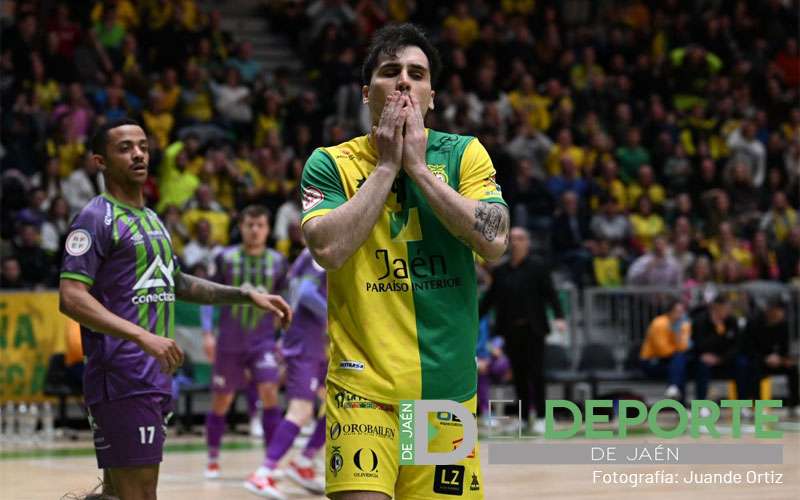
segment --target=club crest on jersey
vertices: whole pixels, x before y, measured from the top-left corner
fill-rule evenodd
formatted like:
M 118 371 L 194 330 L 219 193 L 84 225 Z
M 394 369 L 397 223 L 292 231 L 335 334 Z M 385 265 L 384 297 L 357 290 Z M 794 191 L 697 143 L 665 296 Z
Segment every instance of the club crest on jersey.
M 65 249 L 68 254 L 77 257 L 85 254 L 91 248 L 92 242 L 92 238 L 89 232 L 82 229 L 75 229 L 66 237 Z
M 302 199 L 302 205 L 303 211 L 307 211 L 313 208 L 321 203 L 324 199 L 324 195 L 321 190 L 313 186 L 308 186 L 303 188 Z
M 427 167 L 435 176 L 445 183 L 449 183 L 449 178 L 446 172 L 446 166 L 443 164 L 428 164 Z

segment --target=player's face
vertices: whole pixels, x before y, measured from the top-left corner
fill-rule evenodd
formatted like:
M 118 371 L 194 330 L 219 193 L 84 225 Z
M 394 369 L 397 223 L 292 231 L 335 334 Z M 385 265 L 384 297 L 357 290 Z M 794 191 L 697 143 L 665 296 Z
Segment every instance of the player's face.
M 434 108 L 433 99 L 435 94 L 431 86 L 431 78 L 428 59 L 424 52 L 417 46 L 407 46 L 397 50 L 395 56 L 391 57 L 382 53 L 379 57 L 369 85 L 362 88 L 364 99 L 368 102 L 373 125 L 378 123 L 387 97 L 390 93 L 396 90 L 413 95 L 419 103 L 423 114 Z
M 270 229 L 266 216 L 261 216 L 259 217 L 245 217 L 243 221 L 240 224 L 240 230 L 244 245 L 250 247 L 264 245 L 269 235 Z
M 122 185 L 135 184 L 144 184 L 147 179 L 148 173 L 149 155 L 148 140 L 142 128 L 136 125 L 125 125 L 109 130 L 105 155 L 94 155 L 93 159 L 104 172 L 107 179 L 114 183 Z

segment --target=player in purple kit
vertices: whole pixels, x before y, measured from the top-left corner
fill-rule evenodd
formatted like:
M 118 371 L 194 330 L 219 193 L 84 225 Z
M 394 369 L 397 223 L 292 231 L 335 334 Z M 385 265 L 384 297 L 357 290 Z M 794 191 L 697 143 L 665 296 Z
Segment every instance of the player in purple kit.
M 246 369 L 257 385 L 260 398 L 263 404 L 262 423 L 265 448 L 272 438 L 283 413 L 278 404 L 279 367 L 276 353 L 276 335 L 273 318 L 251 307 L 235 305 L 222 307 L 219 323 L 219 338 L 216 343 L 212 379 L 212 396 L 211 409 L 206 418 L 208 462 L 204 476 L 210 479 L 219 477 L 219 451 L 225 427 L 225 416 L 231 405 L 237 391 L 246 385 Z M 226 248 L 216 259 L 215 281 L 237 286 L 246 284 L 264 292 L 277 292 L 286 289 L 287 261 L 280 253 L 266 247 L 269 230 L 269 214 L 266 208 L 253 205 L 242 210 L 239 227 L 242 237 L 242 244 Z M 245 487 L 252 492 L 268 496 L 275 487 L 270 478 L 256 472 L 245 481 Z M 208 319 L 214 312 L 207 307 L 203 307 L 204 330 L 208 328 Z
M 327 372 L 327 284 L 325 270 L 313 260 L 309 251 L 305 248 L 289 270 L 290 288 L 290 302 L 294 312 L 294 321 L 283 338 L 282 351 L 287 369 L 285 386 L 286 396 L 289 400 L 287 413 L 277 430 L 275 440 L 270 443 L 262 472 L 269 477 L 273 477 L 276 467 L 289 449 L 300 430 L 312 416 L 315 399 L 324 397 L 324 382 Z M 301 454 L 293 458 L 287 471 L 288 477 L 312 493 L 324 494 L 324 478 L 317 477 L 311 460 L 325 443 L 325 418 L 323 414 L 316 421 L 314 430 Z M 272 498 L 285 499 L 281 493 Z
M 144 205 L 142 188 L 148 177 L 148 140 L 142 128 L 133 120 L 124 119 L 101 125 L 91 142 L 92 161 L 103 171 L 108 191 L 91 200 L 73 222 L 66 240 L 60 285 L 60 311 L 81 324 L 82 344 L 87 361 L 84 376 L 84 391 L 94 437 L 98 467 L 104 469 L 104 493 L 126 500 L 155 500 L 167 420 L 171 409 L 171 374 L 183 363 L 183 353 L 174 340 L 174 303 L 176 299 L 211 304 L 252 304 L 272 312 L 287 325 L 291 318 L 291 309 L 281 297 L 260 292 L 253 288 L 225 286 L 184 274 L 178 266 L 169 235 L 159 217 Z

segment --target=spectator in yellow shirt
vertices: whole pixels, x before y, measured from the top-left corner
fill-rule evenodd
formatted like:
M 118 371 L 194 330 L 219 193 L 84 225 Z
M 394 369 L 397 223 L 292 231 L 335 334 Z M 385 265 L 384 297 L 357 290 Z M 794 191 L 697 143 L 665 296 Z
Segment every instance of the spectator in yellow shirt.
M 200 220 L 205 219 L 211 224 L 211 239 L 214 243 L 227 246 L 229 239 L 230 216 L 225 211 L 223 207 L 215 200 L 213 192 L 208 184 L 201 184 L 196 190 L 194 198 L 188 202 L 182 218 L 182 222 L 191 234 L 195 234 L 195 226 Z
M 155 92 L 160 92 L 164 97 L 163 106 L 166 111 L 173 112 L 178 104 L 181 95 L 182 89 L 177 80 L 177 73 L 175 69 L 171 67 L 165 69 L 161 80 L 154 85 L 153 90 Z
M 169 138 L 175 123 L 175 119 L 171 113 L 165 109 L 165 99 L 163 95 L 157 91 L 150 94 L 149 104 L 148 108 L 142 114 L 143 121 L 146 129 L 155 139 L 159 149 L 163 151 L 169 144 Z
M 508 100 L 509 104 L 516 114 L 526 121 L 533 129 L 546 131 L 550 128 L 551 118 L 548 109 L 549 100 L 536 92 L 536 83 L 534 78 L 530 74 L 526 73 L 521 79 L 519 88 L 510 92 L 508 96 Z
M 633 231 L 634 240 L 641 251 L 649 250 L 652 246 L 653 239 L 657 236 L 663 234 L 665 230 L 665 224 L 663 218 L 658 214 L 653 211 L 653 205 L 651 200 L 646 196 L 642 196 L 638 199 L 637 206 L 637 211 L 630 215 L 630 220 Z
M 662 185 L 656 182 L 653 168 L 648 164 L 643 164 L 639 168 L 637 180 L 630 184 L 627 189 L 627 198 L 630 204 L 629 208 L 633 209 L 636 201 L 642 196 L 647 196 L 655 206 L 662 206 L 666 198 L 666 192 Z
M 571 157 L 575 166 L 577 167 L 579 172 L 582 172 L 585 158 L 585 151 L 580 147 L 574 145 L 571 131 L 567 128 L 563 128 L 558 132 L 557 143 L 551 148 L 546 161 L 547 172 L 551 176 L 561 175 L 561 159 L 565 154 Z
M 670 303 L 665 313 L 654 318 L 647 330 L 646 336 L 640 351 L 641 368 L 649 378 L 661 379 L 666 378 L 669 383 L 664 396 L 671 399 L 683 399 L 686 393 L 685 388 L 689 358 L 688 351 L 691 332 L 691 324 L 688 319 L 685 305 L 681 301 L 677 300 Z
M 464 48 L 468 47 L 478 38 L 479 32 L 479 27 L 475 18 L 470 14 L 467 3 L 462 1 L 456 4 L 452 14 L 445 18 L 443 24 L 443 28 L 447 29 L 451 29 L 455 31 L 457 40 L 459 45 Z

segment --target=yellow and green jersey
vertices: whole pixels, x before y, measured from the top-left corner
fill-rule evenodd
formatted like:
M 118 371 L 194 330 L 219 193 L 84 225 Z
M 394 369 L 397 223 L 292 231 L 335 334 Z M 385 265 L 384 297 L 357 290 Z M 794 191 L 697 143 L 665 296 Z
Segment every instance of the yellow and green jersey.
M 438 219 L 416 184 L 401 171 L 394 183 L 381 215 L 366 241 L 339 269 L 328 273 L 328 318 L 331 343 L 329 377 L 331 381 L 368 399 L 393 404 L 402 399 L 448 399 L 461 402 L 471 398 L 476 388 L 475 350 L 478 327 L 476 278 L 472 250 L 449 232 Z M 303 222 L 324 215 L 352 198 L 376 166 L 377 153 L 366 135 L 336 146 L 316 149 L 306 163 L 302 176 Z M 495 170 L 485 149 L 476 138 L 428 130 L 426 161 L 429 170 L 464 197 L 506 205 L 495 181 Z

